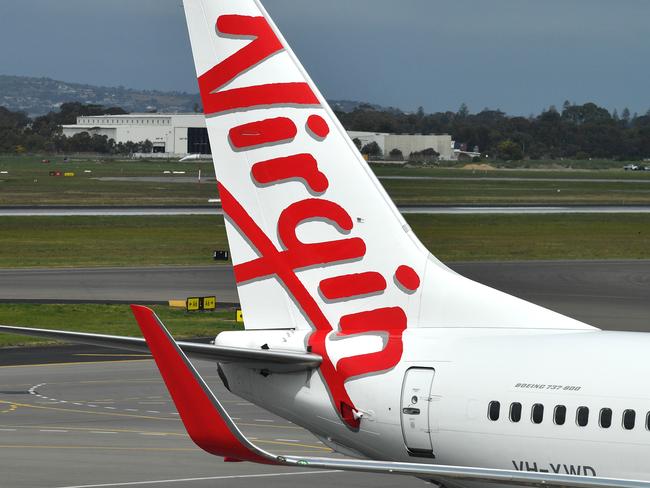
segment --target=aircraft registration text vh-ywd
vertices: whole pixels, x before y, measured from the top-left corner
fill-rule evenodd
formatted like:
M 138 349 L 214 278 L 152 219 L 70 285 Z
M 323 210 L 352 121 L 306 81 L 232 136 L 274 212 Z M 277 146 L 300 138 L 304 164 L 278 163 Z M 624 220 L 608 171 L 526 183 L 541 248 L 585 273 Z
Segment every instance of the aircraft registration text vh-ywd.
M 650 377 L 650 334 L 606 332 L 482 285 L 456 274 L 428 252 L 415 236 L 344 131 L 324 99 L 258 0 L 183 0 L 211 144 L 239 296 L 246 321 L 244 330 L 219 333 L 214 345 L 176 342 L 150 308 L 132 306 L 144 339 L 3 326 L 0 330 L 151 352 L 190 436 L 199 447 L 225 460 L 415 476 L 449 488 L 483 484 L 567 487 L 650 487 L 650 390 L 642 379 Z M 233 393 L 309 430 L 343 457 L 323 458 L 280 456 L 262 449 L 242 434 L 187 357 L 213 360 L 224 385 Z

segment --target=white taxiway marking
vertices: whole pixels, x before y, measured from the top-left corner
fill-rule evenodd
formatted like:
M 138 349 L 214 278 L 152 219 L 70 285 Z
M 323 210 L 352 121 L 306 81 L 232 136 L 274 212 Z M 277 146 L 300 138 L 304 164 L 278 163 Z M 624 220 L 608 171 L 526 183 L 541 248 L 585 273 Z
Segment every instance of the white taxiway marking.
M 259 422 L 272 422 L 270 423 L 274 422 L 274 420 L 264 419 L 254 419 L 254 421 Z
M 328 474 L 341 472 L 338 470 L 324 470 L 320 471 L 315 471 L 280 473 L 256 474 L 223 476 L 196 478 L 173 479 L 130 482 L 102 484 L 67 486 L 58 488 L 103 488 L 129 486 L 138 486 L 159 484 L 168 483 L 180 483 L 198 481 L 236 479 L 275 477 L 288 476 L 305 475 Z

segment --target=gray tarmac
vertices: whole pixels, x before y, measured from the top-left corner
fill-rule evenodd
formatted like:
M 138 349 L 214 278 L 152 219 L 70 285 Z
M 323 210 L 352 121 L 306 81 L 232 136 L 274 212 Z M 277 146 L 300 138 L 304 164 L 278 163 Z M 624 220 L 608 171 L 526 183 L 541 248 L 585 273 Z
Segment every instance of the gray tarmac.
M 193 296 L 217 296 L 219 302 L 233 303 L 238 302 L 232 267 L 223 265 L 197 267 L 146 267 L 124 268 L 22 269 L 0 269 L 0 301 L 33 301 L 62 303 L 69 302 L 112 303 L 161 303 L 173 299 L 183 299 Z
M 469 278 L 602 328 L 620 330 L 650 331 L 650 260 L 629 260 L 625 261 L 547 261 L 451 263 L 450 267 Z M 0 269 L 0 301 L 10 302 L 23 301 L 35 302 L 152 303 L 166 302 L 170 299 L 182 299 L 192 296 L 216 296 L 218 303 L 229 305 L 238 301 L 231 267 L 226 265 L 186 267 L 106 268 L 71 269 Z
M 488 214 L 502 215 L 525 214 L 536 215 L 559 214 L 613 214 L 650 213 L 650 205 L 581 205 L 569 206 L 553 205 L 531 206 L 473 206 L 413 205 L 411 206 L 399 206 L 399 211 L 403 214 L 450 215 L 465 215 Z M 223 215 L 222 207 L 208 206 L 146 207 L 131 207 L 125 206 L 111 207 L 107 206 L 93 207 L 54 206 L 42 207 L 0 207 L 0 217 L 23 217 L 46 216 L 54 217 L 75 216 L 171 216 L 194 215 Z
M 218 487 L 223 488 L 307 486 L 314 488 L 333 486 L 388 488 L 398 483 L 405 488 L 425 486 L 423 482 L 410 478 L 401 479 L 317 470 L 278 468 L 247 463 L 227 463 L 200 450 L 189 439 L 152 360 L 127 360 L 120 362 L 72 363 L 45 366 L 37 365 L 0 367 L 0 486 L 10 488 L 78 488 L 135 486 L 169 488 L 186 487 L 197 488 Z M 217 378 L 214 364 L 197 362 L 197 366 L 244 433 L 264 448 L 278 454 L 330 456 L 331 452 L 308 432 L 228 393 Z

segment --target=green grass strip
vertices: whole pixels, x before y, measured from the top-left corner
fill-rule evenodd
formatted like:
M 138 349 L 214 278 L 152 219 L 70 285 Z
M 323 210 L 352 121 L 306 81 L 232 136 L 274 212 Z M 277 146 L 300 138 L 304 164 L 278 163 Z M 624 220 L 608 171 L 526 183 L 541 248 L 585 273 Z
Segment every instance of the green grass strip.
M 5 217 L 0 224 L 0 268 L 33 267 L 138 266 L 165 265 L 211 265 L 213 249 L 228 249 L 223 218 L 219 216 L 149 216 L 145 217 Z M 595 215 L 565 214 L 561 215 L 408 215 L 407 219 L 415 232 L 430 251 L 443 261 L 561 259 L 644 259 L 650 257 L 650 214 L 601 214 Z
M 105 334 L 141 337 L 141 333 L 128 305 L 72 304 L 0 304 L 0 324 Z M 220 331 L 243 329 L 242 325 L 236 323 L 235 310 L 219 310 L 212 312 L 187 312 L 181 309 L 173 309 L 166 306 L 152 306 L 154 310 L 176 338 L 215 337 Z M 0 334 L 0 347 L 48 343 L 53 342 L 45 339 L 6 334 Z

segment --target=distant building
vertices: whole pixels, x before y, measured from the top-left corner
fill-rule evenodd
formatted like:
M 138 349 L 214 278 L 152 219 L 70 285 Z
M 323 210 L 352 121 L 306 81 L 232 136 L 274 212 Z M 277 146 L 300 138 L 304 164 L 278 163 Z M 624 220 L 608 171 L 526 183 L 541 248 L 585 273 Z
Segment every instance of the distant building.
M 451 136 L 446 134 L 438 135 L 404 134 L 379 133 L 356 131 L 348 131 L 348 135 L 353 139 L 358 139 L 361 143 L 362 147 L 371 142 L 376 142 L 379 146 L 384 156 L 388 156 L 390 152 L 396 149 L 400 151 L 406 160 L 411 153 L 419 152 L 431 148 L 441 155 L 438 157 L 443 160 L 454 160 L 453 142 Z
M 82 132 L 93 134 L 104 135 L 118 143 L 151 141 L 153 145 L 153 152 L 173 157 L 191 154 L 211 154 L 204 114 L 149 114 L 142 114 L 87 116 L 77 117 L 77 125 L 63 125 L 63 136 L 71 137 Z
M 62 130 L 63 135 L 69 137 L 84 132 L 106 136 L 118 143 L 151 141 L 153 145 L 153 152 L 167 157 L 183 157 L 189 154 L 211 154 L 204 114 L 176 114 L 148 113 L 142 114 L 87 116 L 78 117 L 76 125 L 63 125 Z M 394 148 L 400 150 L 406 160 L 411 153 L 431 148 L 440 154 L 440 160 L 454 160 L 453 142 L 450 135 L 402 135 L 354 131 L 347 131 L 350 139 L 359 139 L 362 147 L 369 143 L 376 142 L 386 157 Z

